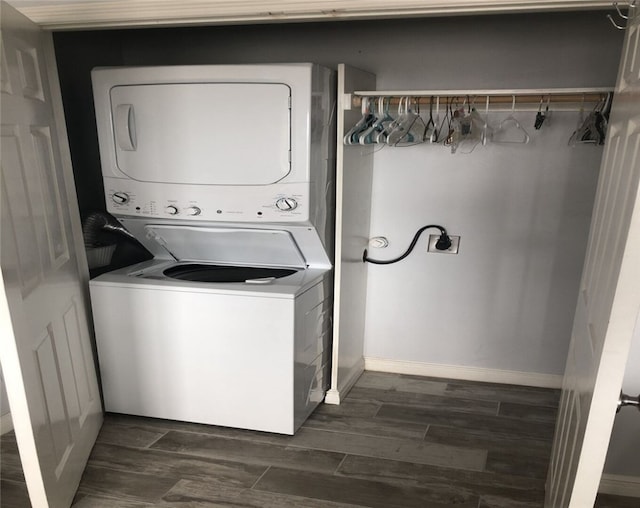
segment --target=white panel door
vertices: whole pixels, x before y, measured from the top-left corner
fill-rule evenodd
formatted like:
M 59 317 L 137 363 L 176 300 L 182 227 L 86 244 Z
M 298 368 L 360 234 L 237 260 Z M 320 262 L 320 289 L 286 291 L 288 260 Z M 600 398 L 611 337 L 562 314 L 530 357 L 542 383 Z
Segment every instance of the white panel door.
M 632 335 L 640 307 L 640 200 L 638 195 L 640 175 L 640 16 L 636 7 L 633 19 L 629 21 L 597 193 L 590 235 L 566 367 L 560 408 L 547 484 L 546 507 L 581 508 L 593 506 L 602 473 Z
M 32 505 L 39 508 L 70 506 L 102 420 L 102 412 L 91 344 L 87 294 L 87 269 L 84 257 L 77 205 L 62 113 L 51 35 L 40 30 L 6 3 L 2 3 L 1 61 L 1 157 L 0 190 L 1 219 L 0 354 L 20 454 Z

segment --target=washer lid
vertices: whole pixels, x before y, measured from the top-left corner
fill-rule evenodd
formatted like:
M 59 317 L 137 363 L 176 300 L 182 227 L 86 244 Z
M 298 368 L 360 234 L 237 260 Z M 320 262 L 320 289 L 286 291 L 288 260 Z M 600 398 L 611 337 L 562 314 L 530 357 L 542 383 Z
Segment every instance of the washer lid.
M 178 225 L 146 225 L 144 228 L 147 239 L 153 240 L 178 261 L 193 261 L 233 265 L 254 266 L 275 266 L 301 268 L 306 268 L 306 261 L 290 232 L 282 230 L 202 227 Z

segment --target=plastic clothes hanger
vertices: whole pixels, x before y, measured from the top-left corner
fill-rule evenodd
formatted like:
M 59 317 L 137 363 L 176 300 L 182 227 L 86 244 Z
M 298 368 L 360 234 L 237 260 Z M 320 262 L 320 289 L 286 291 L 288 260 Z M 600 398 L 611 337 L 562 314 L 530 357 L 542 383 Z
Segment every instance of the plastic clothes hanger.
M 516 98 L 514 94 L 512 97 L 512 108 L 511 113 L 508 117 L 501 121 L 493 131 L 491 142 L 499 144 L 525 144 L 530 141 L 530 137 L 524 128 L 514 116 Z
M 385 97 L 379 97 L 375 106 L 375 119 L 373 123 L 369 128 L 364 130 L 359 136 L 359 143 L 363 145 L 380 143 L 380 134 L 384 133 L 385 125 L 391 123 L 394 119 L 388 114 L 388 109 L 385 105 Z
M 433 106 L 434 98 L 432 95 L 430 99 L 430 104 L 429 119 L 426 124 L 424 138 L 431 143 L 437 143 L 438 137 L 438 132 L 437 128 L 439 103 L 436 107 L 437 109 L 436 115 L 436 119 L 434 122 L 433 113 Z
M 584 119 L 584 95 L 580 113 L 580 117 L 578 126 L 569 139 L 569 145 L 574 146 L 579 143 L 582 144 L 593 144 L 600 145 L 604 144 L 608 121 L 608 113 L 610 108 L 611 94 L 607 94 L 607 96 L 601 99 L 591 112 Z
M 458 118 L 461 114 L 457 104 L 457 98 L 452 98 L 448 103 L 447 116 L 448 114 L 448 133 L 443 143 L 445 146 L 449 146 L 452 154 L 456 152 L 460 139 L 462 129 Z M 456 102 L 456 107 L 454 111 L 453 107 L 454 99 Z
M 371 126 L 375 120 L 375 115 L 373 115 L 368 97 L 363 97 L 361 104 L 362 117 L 347 133 L 344 137 L 344 145 L 350 145 L 359 144 L 359 135 Z
M 475 97 L 471 104 L 468 104 L 466 111 L 464 106 L 469 100 L 468 96 L 462 107 L 454 112 L 452 123 L 453 133 L 450 145 L 453 154 L 458 150 L 463 153 L 471 153 L 478 144 L 482 143 L 485 138 L 487 121 L 480 114 L 475 107 Z
M 381 122 L 381 130 L 376 135 L 376 143 L 380 144 L 384 144 L 387 142 L 388 136 L 395 127 L 397 120 L 393 118 L 389 112 L 389 106 L 391 102 L 391 97 L 383 98 L 384 119 Z
M 411 97 L 405 97 L 400 99 L 399 110 L 399 117 L 395 126 L 388 136 L 387 140 L 387 144 L 394 146 L 410 146 L 424 142 L 425 125 L 424 122 L 418 113 L 411 108 Z
M 487 94 L 485 104 L 485 112 L 484 123 L 482 131 L 482 139 L 481 141 L 483 146 L 486 146 L 488 140 L 492 137 L 493 133 L 493 129 L 489 126 L 488 122 L 489 116 L 490 98 Z
M 534 127 L 537 131 L 541 128 L 544 122 L 547 118 L 549 114 L 549 110 L 550 96 L 547 96 L 547 100 L 546 107 L 544 112 L 542 112 L 542 106 L 544 99 L 544 95 L 540 100 L 539 108 L 535 118 Z

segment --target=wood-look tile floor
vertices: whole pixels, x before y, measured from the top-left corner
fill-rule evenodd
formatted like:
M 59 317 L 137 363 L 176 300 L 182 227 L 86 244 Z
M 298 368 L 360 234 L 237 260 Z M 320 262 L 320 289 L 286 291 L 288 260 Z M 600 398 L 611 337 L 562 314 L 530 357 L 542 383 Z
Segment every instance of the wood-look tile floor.
M 106 415 L 105 422 L 86 469 L 74 503 L 74 508 L 132 508 L 154 506 L 170 507 L 335 508 L 363 507 L 397 508 L 539 508 L 543 506 L 545 480 L 559 395 L 553 390 L 365 372 L 341 406 L 321 405 L 294 437 L 218 427 L 111 414 Z M 15 441 L 10 433 L 2 438 L 2 507 L 28 507 Z M 599 496 L 597 508 L 638 508 L 640 500 L 613 496 Z

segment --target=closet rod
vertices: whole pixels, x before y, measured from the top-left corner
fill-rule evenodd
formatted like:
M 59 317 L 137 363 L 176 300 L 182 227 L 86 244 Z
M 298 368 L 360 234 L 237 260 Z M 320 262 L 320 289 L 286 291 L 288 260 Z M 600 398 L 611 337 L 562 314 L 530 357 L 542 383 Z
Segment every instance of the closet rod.
M 361 107 L 362 97 L 391 97 L 391 104 L 397 104 L 401 97 L 424 98 L 437 97 L 442 101 L 457 99 L 460 104 L 464 103 L 468 98 L 477 105 L 482 105 L 488 95 L 490 104 L 511 105 L 514 97 L 516 104 L 538 105 L 541 100 L 546 104 L 548 99 L 550 103 L 563 104 L 590 104 L 599 102 L 609 93 L 613 92 L 613 88 L 591 88 L 573 89 L 537 89 L 503 90 L 410 90 L 402 91 L 394 90 L 382 91 L 378 90 L 372 91 L 353 91 L 351 101 L 353 107 Z

